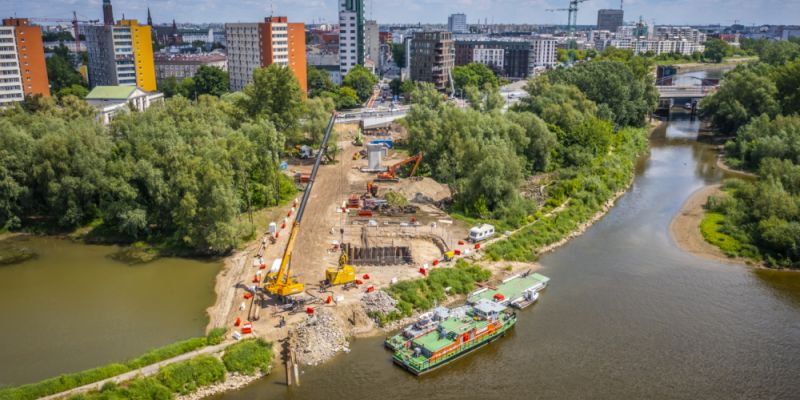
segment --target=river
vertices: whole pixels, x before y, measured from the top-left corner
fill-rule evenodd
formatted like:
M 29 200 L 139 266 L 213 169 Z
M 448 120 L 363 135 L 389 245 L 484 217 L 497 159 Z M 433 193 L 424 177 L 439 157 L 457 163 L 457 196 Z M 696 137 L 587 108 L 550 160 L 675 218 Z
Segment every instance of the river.
M 691 193 L 707 184 L 718 183 L 726 174 L 715 167 L 715 150 L 695 140 L 700 124 L 680 114 L 652 134 L 650 155 L 639 160 L 634 184 L 609 213 L 583 235 L 541 259 L 542 273 L 553 279 L 534 307 L 520 312 L 519 321 L 510 334 L 478 352 L 418 379 L 391 364 L 391 354 L 382 347 L 382 338 L 355 339 L 349 354 L 342 354 L 323 366 L 304 368 L 300 387 L 286 388 L 284 371 L 278 365 L 271 376 L 242 390 L 217 396 L 216 400 L 273 399 L 526 399 L 630 399 L 639 398 L 672 399 L 796 398 L 800 392 L 800 273 L 762 270 L 698 258 L 681 251 L 670 237 L 669 224 Z
M 17 385 L 132 358 L 150 349 L 190 337 L 203 335 L 208 320 L 205 310 L 215 299 L 214 282 L 222 263 L 170 258 L 161 259 L 144 265 L 132 266 L 112 260 L 109 256 L 118 249 L 114 246 L 85 245 L 65 239 L 50 237 L 28 236 L 10 239 L 36 251 L 40 255 L 33 260 L 9 266 L 0 266 L 0 313 L 4 326 L 0 333 L 0 385 Z

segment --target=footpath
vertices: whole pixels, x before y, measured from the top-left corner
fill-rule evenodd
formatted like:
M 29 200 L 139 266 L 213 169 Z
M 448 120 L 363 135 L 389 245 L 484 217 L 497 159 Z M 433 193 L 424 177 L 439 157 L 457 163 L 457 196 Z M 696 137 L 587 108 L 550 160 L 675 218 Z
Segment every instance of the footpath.
M 183 361 L 205 354 L 213 354 L 221 352 L 229 346 L 238 342 L 231 340 L 213 346 L 209 346 L 196 350 L 153 364 L 109 378 L 82 386 L 41 398 L 41 400 L 51 400 L 65 398 L 90 391 L 101 389 L 106 383 L 113 382 L 118 384 L 139 377 L 145 377 L 155 375 L 164 366 Z

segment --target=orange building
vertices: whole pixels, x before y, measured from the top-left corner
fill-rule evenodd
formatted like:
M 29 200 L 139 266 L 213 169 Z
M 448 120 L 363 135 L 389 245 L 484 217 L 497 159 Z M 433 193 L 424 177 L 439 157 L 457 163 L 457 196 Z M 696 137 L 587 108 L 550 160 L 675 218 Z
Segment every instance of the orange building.
M 4 27 L 13 27 L 16 44 L 22 88 L 25 95 L 35 95 L 50 96 L 49 81 L 47 75 L 43 45 L 41 27 L 30 25 L 29 20 L 24 18 L 11 18 L 2 20 Z
M 266 17 L 264 23 L 259 24 L 261 40 L 261 66 L 266 67 L 274 63 L 287 67 L 293 72 L 301 87 L 302 93 L 307 93 L 306 45 L 305 40 L 305 28 L 303 23 L 289 23 L 287 17 L 283 16 Z

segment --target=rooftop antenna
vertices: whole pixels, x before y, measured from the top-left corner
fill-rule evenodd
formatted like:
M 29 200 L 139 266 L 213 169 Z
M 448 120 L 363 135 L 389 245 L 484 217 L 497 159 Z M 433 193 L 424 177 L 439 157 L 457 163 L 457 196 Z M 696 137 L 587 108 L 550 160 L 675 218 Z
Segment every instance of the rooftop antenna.
M 270 15 L 271 17 L 274 16 L 274 1 L 271 1 L 270 4 Z
M 620 0 L 620 10 L 623 10 L 623 1 L 625 0 Z

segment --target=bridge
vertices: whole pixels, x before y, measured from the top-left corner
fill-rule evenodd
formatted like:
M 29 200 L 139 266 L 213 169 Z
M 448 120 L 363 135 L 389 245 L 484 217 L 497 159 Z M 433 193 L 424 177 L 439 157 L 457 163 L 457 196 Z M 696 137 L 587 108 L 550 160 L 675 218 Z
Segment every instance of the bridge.
M 656 86 L 657 91 L 658 89 L 660 99 L 701 99 L 706 96 L 712 94 L 716 91 L 717 86 L 680 85 L 674 85 L 672 86 Z

